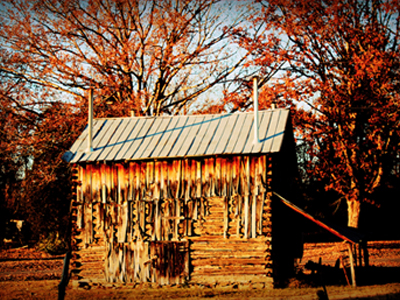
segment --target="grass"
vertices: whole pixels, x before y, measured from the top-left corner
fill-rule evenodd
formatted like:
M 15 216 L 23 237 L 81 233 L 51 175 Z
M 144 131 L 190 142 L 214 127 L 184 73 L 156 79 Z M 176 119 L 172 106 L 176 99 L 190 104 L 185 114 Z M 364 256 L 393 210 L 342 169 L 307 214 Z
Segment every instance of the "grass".
M 240 285 L 221 287 L 202 287 L 198 286 L 184 287 L 175 286 L 171 287 L 163 287 L 144 285 L 128 285 L 123 288 L 119 287 L 110 287 L 106 288 L 96 287 L 89 289 L 67 287 L 65 300 L 72 299 L 77 300 L 82 299 L 138 299 L 142 300 L 159 299 L 189 299 L 193 300 L 208 299 L 236 299 L 240 300 L 249 299 L 318 299 L 316 292 L 322 288 L 309 287 L 305 288 L 264 289 L 248 286 L 240 286 Z M 41 281 L 11 281 L 0 282 L 0 299 L 8 300 L 9 299 L 57 299 L 58 295 L 58 281 L 52 280 L 45 280 Z M 389 283 L 381 285 L 363 286 L 355 288 L 347 286 L 327 286 L 327 292 L 330 299 L 400 299 L 400 283 Z

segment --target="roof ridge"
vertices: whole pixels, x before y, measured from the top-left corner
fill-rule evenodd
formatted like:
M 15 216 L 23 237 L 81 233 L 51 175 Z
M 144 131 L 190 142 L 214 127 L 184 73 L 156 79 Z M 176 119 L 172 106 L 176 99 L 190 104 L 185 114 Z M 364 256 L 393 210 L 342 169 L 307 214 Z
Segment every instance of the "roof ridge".
M 176 115 L 170 115 L 150 116 L 134 116 L 114 117 L 110 117 L 94 118 L 97 120 L 103 120 L 122 119 L 135 119 L 133 118 L 140 119 L 145 119 L 164 118 L 185 117 L 190 117 L 211 116 L 222 116 L 226 115 L 243 114 L 252 114 L 255 112 L 253 111 L 247 111 L 243 112 L 237 111 L 238 112 L 228 113 L 224 113 L 210 114 L 212 113 L 206 114 L 196 114 Z M 288 110 L 288 108 L 277 108 L 275 109 L 269 109 L 259 110 L 259 113 L 264 112 L 273 111 L 284 110 Z

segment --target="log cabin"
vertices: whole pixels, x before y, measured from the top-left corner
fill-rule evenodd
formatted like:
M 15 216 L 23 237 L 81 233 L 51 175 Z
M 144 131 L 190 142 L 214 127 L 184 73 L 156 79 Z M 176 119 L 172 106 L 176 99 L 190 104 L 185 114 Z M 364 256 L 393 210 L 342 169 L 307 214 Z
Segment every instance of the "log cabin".
M 296 198 L 296 182 L 297 170 L 294 138 L 289 109 L 271 109 L 252 113 L 117 118 L 95 119 L 82 133 L 63 158 L 73 165 L 77 179 L 76 196 L 72 204 L 72 280 L 77 284 L 94 283 L 99 284 L 141 282 L 153 282 L 163 285 L 179 284 L 256 283 L 268 288 L 272 288 L 293 274 L 296 259 L 302 256 L 302 245 L 299 228 L 296 224 L 296 214 L 278 200 L 274 200 L 274 191 L 290 199 Z M 253 138 L 253 130 L 258 136 Z

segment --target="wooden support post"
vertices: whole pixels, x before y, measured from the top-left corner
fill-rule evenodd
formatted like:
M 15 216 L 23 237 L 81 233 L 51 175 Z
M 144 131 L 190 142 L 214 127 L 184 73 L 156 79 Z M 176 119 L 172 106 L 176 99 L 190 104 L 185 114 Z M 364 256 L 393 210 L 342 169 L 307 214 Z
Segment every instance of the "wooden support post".
M 185 198 L 184 204 L 185 214 L 186 220 L 184 221 L 185 229 L 185 236 L 190 236 L 191 234 L 191 217 L 188 215 L 192 216 L 192 202 L 189 203 L 190 198 L 191 176 L 190 167 L 190 163 L 188 159 L 185 159 L 182 167 L 183 175 L 183 179 L 182 179 L 184 182 L 183 186 L 184 192 L 184 200 Z
M 341 264 L 342 268 L 343 269 L 347 284 L 350 285 L 350 284 L 347 273 L 346 269 L 346 265 L 345 265 L 343 256 L 341 256 L 340 259 Z
M 353 287 L 356 287 L 356 277 L 355 272 L 354 259 L 352 245 L 353 244 L 347 243 L 348 247 L 349 256 L 351 272 L 352 284 Z
M 119 204 L 122 204 L 124 199 L 123 198 L 123 194 L 122 190 L 124 183 L 124 169 L 122 165 L 121 164 L 117 164 L 116 166 L 117 170 L 116 172 L 117 178 L 116 180 L 117 184 L 117 199 L 115 199 L 115 202 Z
M 257 195 L 254 194 L 253 197 L 252 205 L 251 218 L 251 236 L 252 238 L 256 238 L 256 221 L 257 209 L 256 211 L 257 205 Z
M 261 200 L 259 212 L 259 220 L 258 229 L 259 235 L 262 235 L 263 231 L 263 224 L 264 216 L 263 218 L 264 210 L 264 204 L 266 200 L 265 196 L 266 194 L 264 191 L 261 195 Z
M 224 199 L 224 227 L 223 231 L 224 233 L 224 237 L 225 239 L 228 238 L 229 220 L 229 202 L 228 197 L 225 196 L 223 199 Z
M 239 194 L 238 192 L 240 183 L 241 183 L 240 173 L 240 157 L 234 157 L 232 160 L 232 174 L 230 179 L 231 183 L 231 198 L 232 196 L 236 197 L 236 209 L 235 213 L 236 223 L 236 234 L 238 238 L 241 236 L 240 232 L 241 226 L 242 204 L 242 198 Z
M 174 239 L 175 241 L 179 240 L 179 223 L 181 222 L 180 217 L 181 205 L 179 197 L 174 199 L 175 203 L 175 217 L 176 217 L 174 221 L 175 221 L 174 232 Z
M 247 194 L 245 197 L 244 209 L 245 211 L 245 219 L 244 234 L 244 238 L 248 239 L 249 222 L 249 197 Z
M 155 187 L 153 196 L 154 200 L 155 210 L 154 231 L 153 236 L 154 236 L 153 240 L 157 240 L 157 241 L 161 240 L 161 215 L 160 211 L 161 193 L 161 184 L 162 180 L 161 163 L 156 161 L 154 165 L 155 169 L 155 183 Z
M 224 238 L 228 238 L 229 234 L 228 235 L 229 229 L 229 218 L 230 220 L 229 211 L 229 202 L 231 195 L 230 190 L 228 187 L 228 180 L 230 181 L 231 170 L 230 169 L 231 164 L 224 158 L 225 159 L 221 160 L 222 164 L 222 170 L 220 179 L 222 182 L 221 186 L 222 188 L 221 195 L 224 196 Z
M 197 161 L 196 162 L 196 198 L 199 199 L 202 197 L 202 165 L 200 160 L 199 160 Z
M 361 267 L 362 267 L 362 248 L 360 243 L 359 242 L 356 246 L 358 250 L 358 261 L 359 259 L 358 266 Z
M 251 190 L 252 196 L 251 218 L 251 236 L 252 238 L 256 238 L 257 208 L 258 189 L 257 172 L 257 163 L 258 159 L 253 157 L 254 158 L 249 159 L 251 164 L 250 169 L 251 167 L 251 174 L 250 178 L 253 185 L 253 189 Z
M 216 176 L 215 159 L 213 158 L 209 158 L 207 161 L 208 168 L 208 172 L 209 176 L 208 178 L 210 191 L 209 194 L 210 197 L 215 197 L 216 195 L 215 191 L 216 189 Z
M 365 267 L 369 267 L 369 255 L 367 246 L 367 242 L 365 241 L 364 240 L 361 244 L 361 246 L 363 251 L 364 261 L 364 265 Z
M 245 208 L 244 206 L 245 212 L 245 221 L 244 232 L 244 236 L 247 240 L 248 236 L 249 230 L 249 211 L 250 183 L 250 157 L 246 157 L 245 159 L 246 167 L 246 178 L 247 182 L 245 183 L 247 187 L 246 189 L 245 196 Z

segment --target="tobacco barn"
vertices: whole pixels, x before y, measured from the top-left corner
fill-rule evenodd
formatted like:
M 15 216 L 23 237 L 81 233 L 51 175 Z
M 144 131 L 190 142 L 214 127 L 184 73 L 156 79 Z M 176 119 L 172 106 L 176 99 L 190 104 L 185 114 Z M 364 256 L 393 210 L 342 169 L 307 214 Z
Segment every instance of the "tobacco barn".
M 245 282 L 260 283 L 269 288 L 293 274 L 295 259 L 302 256 L 302 245 L 295 219 L 295 213 L 278 200 L 274 200 L 273 191 L 290 199 L 294 199 L 297 171 L 294 140 L 289 109 L 273 109 L 251 113 L 95 119 L 92 127 L 88 126 L 63 158 L 74 166 L 77 177 L 76 199 L 73 203 L 73 232 L 72 279 L 77 283 L 91 282 L 100 284 L 110 282 L 155 282 L 161 284 L 200 283 L 238 283 Z

